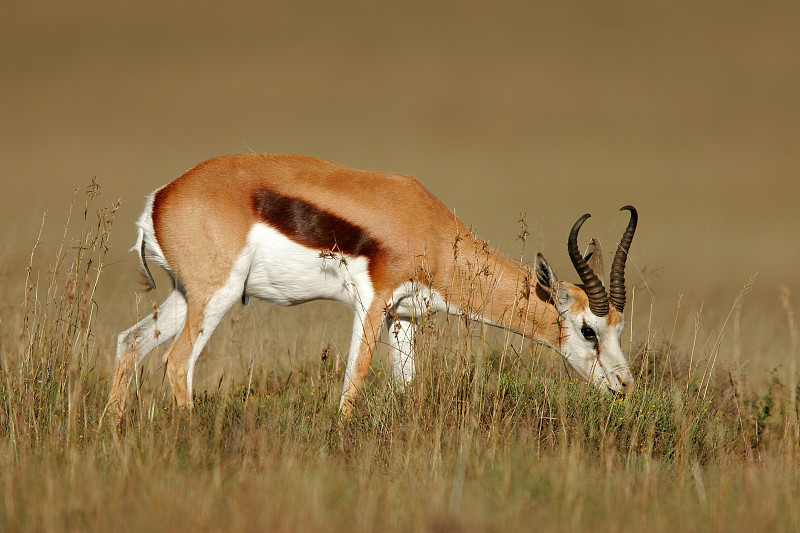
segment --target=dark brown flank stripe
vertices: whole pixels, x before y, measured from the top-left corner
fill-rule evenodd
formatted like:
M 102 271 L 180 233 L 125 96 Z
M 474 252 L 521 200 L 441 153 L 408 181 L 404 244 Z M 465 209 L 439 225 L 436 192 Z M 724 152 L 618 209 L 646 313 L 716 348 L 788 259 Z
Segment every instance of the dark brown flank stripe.
M 252 206 L 259 218 L 294 241 L 312 248 L 355 256 L 365 256 L 371 260 L 380 253 L 380 244 L 365 230 L 339 217 L 297 198 L 288 197 L 266 188 L 259 188 L 252 193 Z

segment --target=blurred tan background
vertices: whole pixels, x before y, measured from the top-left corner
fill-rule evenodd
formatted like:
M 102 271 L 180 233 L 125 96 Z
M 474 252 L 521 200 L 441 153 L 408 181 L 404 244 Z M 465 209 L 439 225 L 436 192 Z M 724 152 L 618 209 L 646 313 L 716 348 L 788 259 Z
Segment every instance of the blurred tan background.
M 5 3 L 0 10 L 0 181 L 0 224 L 15 237 L 0 250 L 27 255 L 44 209 L 56 230 L 72 192 L 97 176 L 106 199 L 122 198 L 109 271 L 117 279 L 134 279 L 135 257 L 125 252 L 135 240 L 132 222 L 142 208 L 144 195 L 208 157 L 237 152 L 291 152 L 319 156 L 356 167 L 414 175 L 495 246 L 519 257 L 518 216 L 526 211 L 532 235 L 526 247 L 527 258 L 540 248 L 560 275 L 574 280 L 564 247 L 569 228 L 580 214 L 591 212 L 583 243 L 596 234 L 611 252 L 628 218 L 616 210 L 628 202 L 638 207 L 642 221 L 630 255 L 655 295 L 661 321 L 672 320 L 680 293 L 688 321 L 702 302 L 723 318 L 746 279 L 759 272 L 744 312 L 754 316 L 779 305 L 778 289 L 781 283 L 798 290 L 800 191 L 800 3 L 724 1 L 500 2 L 152 2 L 76 3 Z M 631 272 L 628 283 L 644 291 L 642 279 Z

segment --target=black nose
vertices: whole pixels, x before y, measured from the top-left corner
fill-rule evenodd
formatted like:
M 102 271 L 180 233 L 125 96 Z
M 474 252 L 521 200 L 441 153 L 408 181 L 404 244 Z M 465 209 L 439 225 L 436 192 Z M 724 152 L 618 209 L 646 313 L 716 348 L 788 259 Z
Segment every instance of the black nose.
M 614 376 L 618 384 L 620 393 L 626 395 L 633 391 L 633 381 L 632 376 L 628 375 L 627 378 L 624 374 L 616 373 Z

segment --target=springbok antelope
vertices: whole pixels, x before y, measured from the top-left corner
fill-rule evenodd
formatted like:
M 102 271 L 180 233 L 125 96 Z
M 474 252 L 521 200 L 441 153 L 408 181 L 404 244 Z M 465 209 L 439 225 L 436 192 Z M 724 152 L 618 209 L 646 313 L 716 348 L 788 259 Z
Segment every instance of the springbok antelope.
M 303 156 L 246 154 L 207 160 L 147 197 L 146 207 L 138 222 L 137 249 L 147 284 L 156 287 L 146 261 L 151 260 L 169 272 L 174 288 L 157 310 L 118 336 L 115 372 L 107 411 L 119 419 L 123 414 L 128 386 L 138 362 L 156 346 L 178 335 L 163 359 L 177 406 L 192 407 L 192 372 L 204 346 L 228 310 L 238 301 L 253 296 L 285 306 L 317 299 L 335 300 L 353 307 L 355 315 L 339 410 L 346 416 L 364 382 L 382 325 L 387 325 L 394 383 L 400 391 L 414 377 L 414 319 L 429 311 L 445 311 L 508 329 L 556 349 L 584 379 L 613 391 L 628 392 L 634 387 L 632 375 L 620 345 L 625 303 L 624 267 L 638 219 L 636 209 L 626 206 L 631 218 L 617 249 L 610 274 L 610 295 L 602 284 L 602 254 L 595 239 L 591 242 L 589 255 L 582 257 L 577 248 L 578 231 L 589 215 L 581 216 L 569 232 L 568 252 L 583 285 L 559 281 L 541 254 L 537 254 L 532 271 L 488 246 L 415 179 L 405 176 L 355 170 L 329 161 Z

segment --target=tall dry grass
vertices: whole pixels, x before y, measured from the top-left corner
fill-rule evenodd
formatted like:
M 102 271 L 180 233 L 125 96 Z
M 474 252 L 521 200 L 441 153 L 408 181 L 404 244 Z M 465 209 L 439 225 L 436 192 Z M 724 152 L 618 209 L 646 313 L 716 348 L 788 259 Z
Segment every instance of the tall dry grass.
M 99 191 L 95 183 L 74 201 L 59 248 L 48 262 L 37 242 L 26 268 L 3 264 L 5 270 L 25 273 L 24 292 L 7 285 L 7 294 L 21 299 L 2 308 L 0 418 L 0 521 L 6 531 L 121 530 L 170 531 L 194 528 L 213 531 L 312 530 L 526 530 L 551 531 L 798 530 L 799 524 L 797 341 L 791 294 L 782 295 L 790 381 L 774 375 L 766 386 L 746 385 L 738 368 L 725 368 L 719 358 L 723 334 L 736 330 L 741 302 L 737 297 L 722 331 L 707 331 L 700 312 L 684 334 L 661 335 L 635 321 L 627 343 L 638 386 L 629 397 L 611 396 L 576 380 L 553 352 L 529 345 L 522 339 L 453 317 L 420 316 L 417 379 L 406 395 L 393 394 L 384 360 L 376 356 L 371 377 L 351 420 L 341 425 L 337 412 L 346 349 L 332 332 L 341 324 L 326 317 L 329 307 L 298 308 L 292 321 L 266 304 L 235 310 L 210 344 L 191 416 L 173 409 L 157 353 L 137 376 L 127 420 L 120 428 L 97 429 L 108 390 L 115 336 L 139 311 L 119 310 L 97 296 L 106 282 L 105 261 L 117 203 L 96 207 Z M 640 293 L 635 298 L 640 318 L 648 304 Z M 332 331 L 321 336 L 319 323 Z

